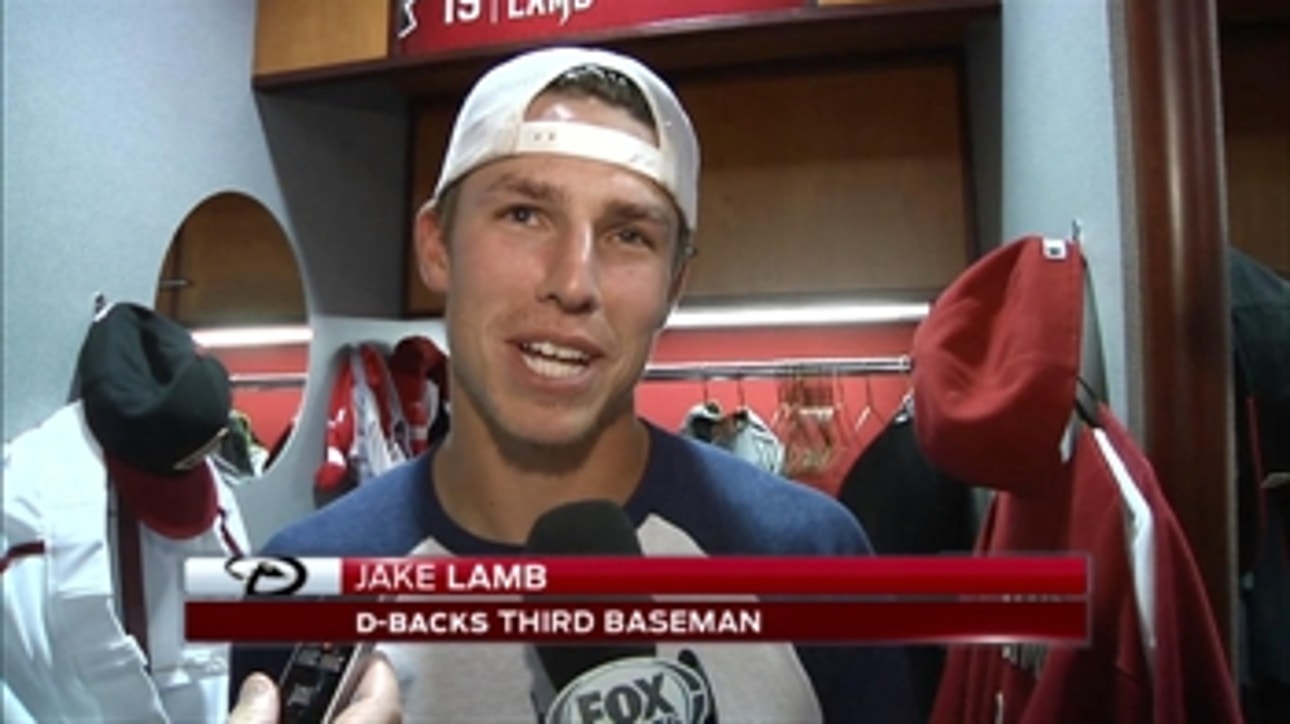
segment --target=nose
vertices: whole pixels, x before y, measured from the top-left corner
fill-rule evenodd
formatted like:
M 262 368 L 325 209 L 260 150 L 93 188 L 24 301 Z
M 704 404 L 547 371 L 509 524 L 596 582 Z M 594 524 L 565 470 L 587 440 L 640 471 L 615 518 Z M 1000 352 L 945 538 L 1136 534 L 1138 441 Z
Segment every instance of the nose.
M 570 313 L 585 313 L 593 311 L 599 307 L 601 302 L 598 261 L 596 254 L 596 238 L 594 229 L 589 225 L 571 225 L 563 230 L 551 245 L 546 262 L 546 270 L 540 295 L 543 301 L 549 300 L 555 303 L 564 311 Z

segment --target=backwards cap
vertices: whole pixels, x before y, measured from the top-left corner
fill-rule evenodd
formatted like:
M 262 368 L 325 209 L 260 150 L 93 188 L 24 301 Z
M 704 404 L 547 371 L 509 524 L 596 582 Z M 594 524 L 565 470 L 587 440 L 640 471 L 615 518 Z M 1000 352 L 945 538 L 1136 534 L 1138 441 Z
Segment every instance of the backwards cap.
M 686 226 L 693 232 L 697 223 L 698 143 L 688 117 L 676 96 L 663 80 L 638 61 L 609 51 L 565 47 L 542 49 L 523 54 L 493 68 L 478 81 L 466 99 L 456 119 L 435 194 L 437 200 L 448 186 L 485 163 L 509 156 L 532 153 L 552 153 L 582 157 L 622 166 L 648 177 L 668 191 L 682 213 Z M 562 121 L 525 121 L 525 113 L 536 96 L 566 71 L 585 65 L 599 66 L 622 74 L 632 81 L 644 96 L 652 112 L 660 145 L 656 147 L 626 133 L 594 125 Z

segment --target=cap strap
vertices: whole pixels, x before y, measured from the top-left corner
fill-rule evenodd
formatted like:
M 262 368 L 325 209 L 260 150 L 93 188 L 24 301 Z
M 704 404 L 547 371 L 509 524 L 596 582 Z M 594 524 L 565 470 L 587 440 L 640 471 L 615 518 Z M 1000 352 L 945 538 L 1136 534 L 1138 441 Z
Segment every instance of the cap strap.
M 142 550 L 139 527 L 139 523 L 118 493 L 115 497 L 116 528 L 115 555 L 121 584 L 120 597 L 120 608 L 123 615 L 125 632 L 134 638 L 144 656 L 144 669 L 150 669 L 151 657 L 149 642 L 148 613 L 143 578 Z
M 625 167 L 654 180 L 666 188 L 671 188 L 663 176 L 663 160 L 661 151 L 656 147 L 624 132 L 599 126 L 569 121 L 528 121 L 521 125 L 515 152 L 520 153 L 552 153 L 587 158 Z

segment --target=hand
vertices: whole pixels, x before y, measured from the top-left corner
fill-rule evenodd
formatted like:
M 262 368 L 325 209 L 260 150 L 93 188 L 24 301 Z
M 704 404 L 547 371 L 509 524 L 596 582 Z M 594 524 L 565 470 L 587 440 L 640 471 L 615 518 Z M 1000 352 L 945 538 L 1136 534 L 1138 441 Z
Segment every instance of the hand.
M 335 724 L 367 724 L 372 721 L 396 724 L 403 721 L 397 679 L 392 667 L 382 654 L 375 654 L 367 657 L 363 674 L 350 702 L 334 720 Z M 241 687 L 238 700 L 228 719 L 228 724 L 277 724 L 280 706 L 277 686 L 265 674 L 255 673 L 246 678 Z
M 392 666 L 384 656 L 379 654 L 368 655 L 363 674 L 350 702 L 338 715 L 333 724 L 366 724 L 371 723 L 400 724 L 402 720 L 402 709 L 397 677 Z
M 280 709 L 277 687 L 269 677 L 261 673 L 257 672 L 247 677 L 242 684 L 236 705 L 229 714 L 227 724 L 277 724 Z

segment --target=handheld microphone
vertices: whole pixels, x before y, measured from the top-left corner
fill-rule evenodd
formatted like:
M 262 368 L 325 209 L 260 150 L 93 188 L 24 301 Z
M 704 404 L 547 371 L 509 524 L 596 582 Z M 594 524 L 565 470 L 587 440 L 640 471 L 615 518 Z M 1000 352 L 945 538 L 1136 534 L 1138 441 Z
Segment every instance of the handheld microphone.
M 279 679 L 280 704 L 279 724 L 330 724 L 352 697 L 363 670 L 361 663 L 373 647 L 370 642 L 350 643 L 298 643 Z
M 607 500 L 585 500 L 564 505 L 551 510 L 539 518 L 530 532 L 526 544 L 527 552 L 534 555 L 588 555 L 639 556 L 643 555 L 634 527 L 625 512 L 616 504 Z M 614 660 L 635 657 L 654 657 L 657 649 L 653 644 L 626 644 L 596 646 L 573 644 L 539 645 L 535 648 L 554 689 L 560 691 L 579 675 Z
M 715 721 L 714 700 L 711 688 L 697 661 L 680 663 L 659 659 L 654 644 L 595 644 L 535 645 L 536 653 L 554 689 L 558 692 L 546 713 L 545 724 L 568 724 L 594 721 L 604 718 L 617 722 L 675 721 L 684 724 L 711 724 Z M 557 507 L 538 518 L 527 539 L 526 552 L 535 555 L 643 556 L 634 526 L 622 507 L 608 500 L 584 500 Z

